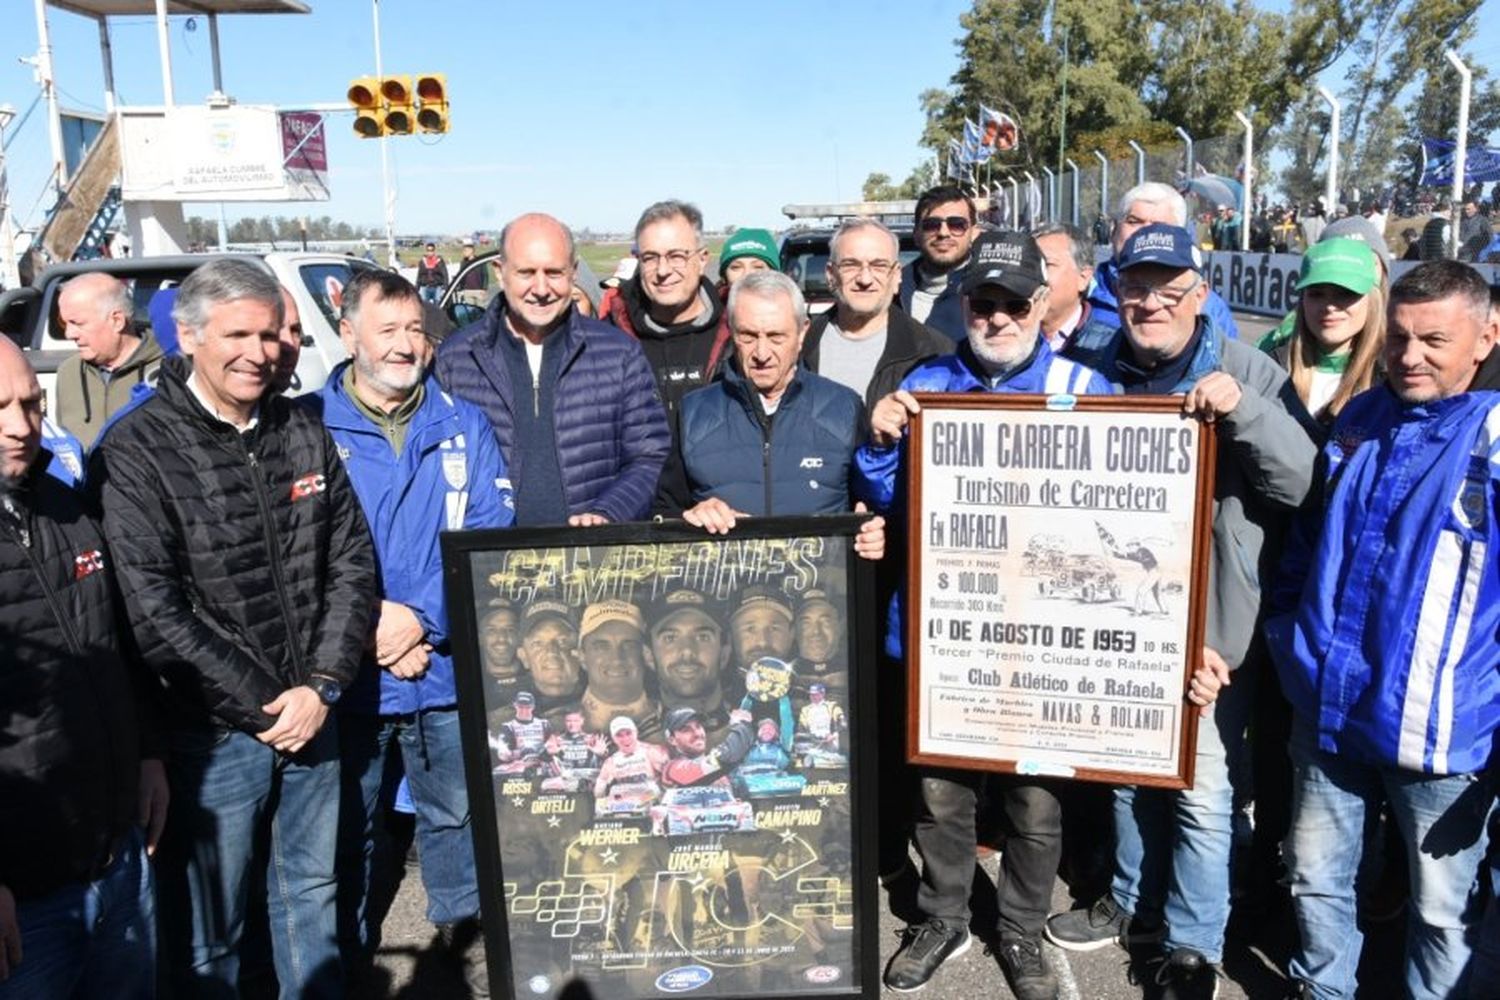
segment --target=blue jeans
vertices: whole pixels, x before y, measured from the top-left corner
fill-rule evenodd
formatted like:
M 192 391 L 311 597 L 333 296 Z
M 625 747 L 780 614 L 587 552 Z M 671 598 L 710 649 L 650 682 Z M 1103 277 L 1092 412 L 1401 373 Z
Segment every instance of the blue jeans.
M 287 758 L 244 732 L 200 729 L 173 732 L 168 766 L 173 798 L 157 860 L 163 954 L 176 996 L 235 998 L 248 895 L 253 884 L 252 865 L 265 865 L 269 922 L 275 969 L 282 998 L 338 997 L 343 994 L 343 975 L 336 942 L 334 859 L 337 833 L 339 769 L 336 719 L 330 715 L 322 730 L 294 758 Z M 257 842 L 269 843 L 269 856 L 256 849 Z
M 416 816 L 416 834 L 423 882 L 427 895 L 427 918 L 435 924 L 450 924 L 478 915 L 479 902 L 457 709 L 435 709 L 404 716 L 379 716 L 345 712 L 340 719 L 340 738 L 343 768 L 339 854 L 340 890 L 340 938 L 348 959 L 362 958 L 379 943 L 379 927 L 369 925 L 368 897 L 385 765 L 392 743 L 398 744 Z
M 1233 684 L 1223 689 L 1211 713 L 1199 720 L 1193 789 L 1179 791 L 1125 786 L 1115 789 L 1114 805 L 1116 852 L 1111 891 L 1117 905 L 1149 924 L 1166 921 L 1165 950 L 1193 949 L 1215 964 L 1221 961 L 1230 906 L 1230 869 L 1234 788 L 1231 780 L 1246 749 L 1244 734 L 1253 697 L 1254 679 L 1243 668 L 1235 673 Z M 1183 711 L 1199 711 L 1184 700 Z
M 1356 920 L 1357 882 L 1366 816 L 1385 801 L 1406 848 L 1411 885 L 1406 947 L 1405 995 L 1416 999 L 1461 997 L 1485 902 L 1480 891 L 1479 876 L 1485 853 L 1487 822 L 1495 810 L 1495 789 L 1479 774 L 1441 776 L 1367 764 L 1320 751 L 1310 726 L 1299 719 L 1294 728 L 1291 749 L 1294 768 L 1294 809 L 1286 856 L 1302 946 L 1290 962 L 1290 974 L 1309 983 L 1316 997 L 1352 997 L 1363 939 Z
M 443 289 L 441 286 L 432 285 L 420 287 L 419 291 L 420 297 L 423 302 L 436 305 L 440 300 Z
M 113 860 L 96 880 L 72 884 L 43 897 L 17 903 L 17 916 L 22 938 L 22 961 L 0 985 L 0 998 L 46 998 L 60 1000 L 109 996 L 123 1000 L 149 1000 L 156 992 L 156 937 L 153 874 L 145 855 L 140 830 L 132 828 Z

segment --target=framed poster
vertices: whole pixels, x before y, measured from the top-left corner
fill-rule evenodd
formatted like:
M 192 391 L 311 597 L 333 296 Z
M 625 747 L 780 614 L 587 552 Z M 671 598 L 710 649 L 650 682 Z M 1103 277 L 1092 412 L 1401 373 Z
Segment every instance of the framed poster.
M 1178 788 L 1191 786 L 1198 713 L 1184 698 L 1204 638 L 1215 436 L 1181 413 L 1182 397 L 1089 397 L 987 394 L 918 394 L 923 410 L 913 418 L 909 443 L 908 584 L 909 758 L 925 764 Z
M 444 561 L 488 961 L 497 996 L 553 998 L 571 979 L 583 979 L 602 997 L 876 996 L 879 984 L 875 886 L 873 614 L 869 564 L 853 553 L 861 516 L 744 520 L 729 536 L 710 536 L 682 523 L 444 533 Z

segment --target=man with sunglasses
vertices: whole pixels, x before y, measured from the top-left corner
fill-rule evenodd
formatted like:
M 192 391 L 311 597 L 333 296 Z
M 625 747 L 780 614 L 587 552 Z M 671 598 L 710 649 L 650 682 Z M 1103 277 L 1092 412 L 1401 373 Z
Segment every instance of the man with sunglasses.
M 1025 233 L 987 232 L 976 241 L 968 274 L 962 283 L 961 313 L 968 335 L 954 354 L 925 362 L 906 377 L 898 390 L 876 403 L 871 419 L 871 440 L 856 453 L 855 494 L 899 525 L 904 499 L 898 492 L 906 459 L 905 431 L 912 415 L 920 411 L 914 392 L 958 392 L 1111 394 L 1112 386 L 1094 370 L 1054 354 L 1040 333 L 1049 293 L 1046 262 L 1035 240 Z M 914 836 L 925 869 L 916 902 L 926 920 L 908 927 L 902 946 L 885 970 L 884 984 L 899 993 L 921 990 L 945 961 L 969 949 L 970 892 L 976 848 L 976 809 L 984 777 L 981 773 L 918 768 L 902 776 L 921 780 Z M 1005 975 L 1018 1000 L 1053 1000 L 1058 984 L 1042 957 L 1041 941 L 1061 851 L 1061 809 L 1053 791 L 1035 779 L 1003 778 L 1001 792 L 1008 833 L 998 891 L 999 957 Z M 904 596 L 899 588 L 889 608 L 883 676 L 898 683 L 881 692 L 881 732 L 890 735 L 882 760 L 904 759 L 901 648 Z M 882 816 L 881 873 L 887 884 L 910 872 L 905 835 L 886 836 L 887 832 L 905 830 L 908 818 L 898 812 L 905 794 L 882 795 L 897 809 Z M 889 789 L 898 776 L 883 775 Z M 897 543 L 890 550 L 900 554 L 906 547 Z
M 852 389 L 864 399 L 867 410 L 899 386 L 900 380 L 918 363 L 952 351 L 953 341 L 892 306 L 902 273 L 898 239 L 890 229 L 876 219 L 858 218 L 845 221 L 832 235 L 826 275 L 836 306 L 811 322 L 802 351 L 801 362 L 808 369 Z
M 1201 255 L 1190 233 L 1176 225 L 1152 224 L 1136 228 L 1116 258 L 1122 329 L 1101 345 L 1081 336 L 1068 346 L 1067 355 L 1100 371 L 1128 395 L 1184 395 L 1183 412 L 1210 425 L 1218 437 L 1205 649 L 1193 683 L 1225 688 L 1198 728 L 1194 788 L 1183 791 L 1122 787 L 1115 790 L 1116 853 L 1110 891 L 1089 908 L 1056 915 L 1047 922 L 1047 937 L 1062 948 L 1081 951 L 1164 938 L 1163 996 L 1170 999 L 1214 996 L 1229 910 L 1232 786 L 1255 685 L 1250 672 L 1263 657 L 1249 654 L 1261 606 L 1260 579 L 1268 579 L 1278 552 L 1263 541 L 1276 537 L 1309 490 L 1316 454 L 1309 418 L 1288 388 L 1286 373 L 1260 351 L 1228 337 L 1204 311 L 1208 294 Z
M 911 267 L 903 271 L 899 293 L 901 309 L 916 322 L 925 324 L 957 342 L 964 342 L 967 333 L 960 303 L 961 285 L 967 272 L 970 254 L 977 232 L 975 207 L 972 199 L 957 186 L 943 185 L 929 190 L 919 198 L 915 212 L 915 228 L 920 257 Z
M 514 521 L 512 493 L 500 446 L 482 410 L 441 390 L 430 370 L 435 347 L 427 335 L 418 289 L 395 272 L 360 270 L 346 287 L 339 336 L 352 357 L 333 371 L 321 392 L 308 401 L 332 436 L 371 530 L 377 556 L 380 598 L 363 664 L 339 700 L 341 791 L 338 858 L 341 950 L 352 974 L 364 975 L 380 935 L 368 907 L 382 783 L 389 757 L 399 749 L 418 818 L 417 832 L 428 914 L 476 993 L 488 996 L 482 939 L 477 929 L 478 903 L 439 542 L 439 532 L 506 526 Z

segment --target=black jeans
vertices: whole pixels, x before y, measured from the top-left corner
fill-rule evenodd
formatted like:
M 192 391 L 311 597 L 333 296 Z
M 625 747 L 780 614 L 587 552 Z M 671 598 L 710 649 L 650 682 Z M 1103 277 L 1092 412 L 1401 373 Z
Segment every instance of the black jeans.
M 992 780 L 1005 817 L 1006 842 L 1001 857 L 1001 876 L 997 891 L 1000 935 L 1039 935 L 1050 909 L 1062 844 L 1061 807 L 1052 789 L 1043 783 L 1010 775 L 992 776 L 979 772 L 926 769 L 921 772 L 921 803 L 915 823 L 915 838 L 924 863 L 917 903 L 926 916 L 964 927 L 970 919 L 969 896 L 974 873 L 976 844 L 975 813 L 982 781 Z

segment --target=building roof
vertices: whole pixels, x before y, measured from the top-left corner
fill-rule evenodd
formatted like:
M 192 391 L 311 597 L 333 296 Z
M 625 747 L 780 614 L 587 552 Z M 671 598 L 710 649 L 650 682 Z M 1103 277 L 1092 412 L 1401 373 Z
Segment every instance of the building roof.
M 310 14 L 310 7 L 300 0 L 167 0 L 168 13 L 173 15 L 240 14 Z M 91 17 L 138 16 L 151 16 L 156 14 L 156 0 L 46 0 L 50 6 Z

